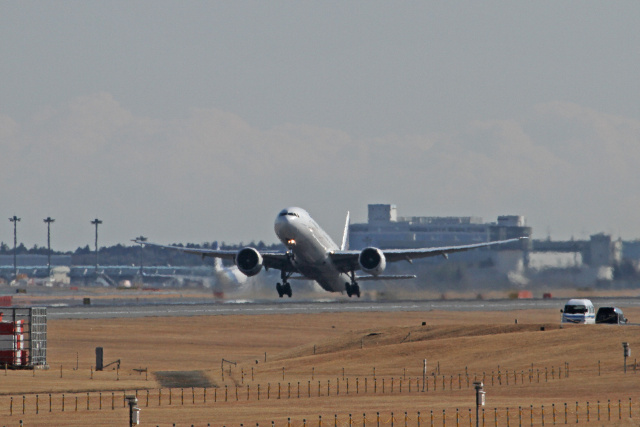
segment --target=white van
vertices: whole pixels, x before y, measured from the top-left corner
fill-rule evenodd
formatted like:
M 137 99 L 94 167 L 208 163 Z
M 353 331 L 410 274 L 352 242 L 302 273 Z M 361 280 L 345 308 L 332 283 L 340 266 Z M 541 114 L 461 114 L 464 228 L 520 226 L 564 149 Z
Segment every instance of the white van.
M 591 301 L 587 299 L 570 299 L 566 304 L 563 310 L 561 310 L 562 316 L 562 323 L 587 324 L 595 324 L 595 309 Z

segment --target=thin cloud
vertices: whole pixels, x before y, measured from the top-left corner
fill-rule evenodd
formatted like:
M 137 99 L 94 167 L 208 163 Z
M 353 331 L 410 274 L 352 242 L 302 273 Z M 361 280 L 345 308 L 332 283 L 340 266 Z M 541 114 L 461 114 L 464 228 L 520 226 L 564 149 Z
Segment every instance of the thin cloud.
M 612 229 L 631 239 L 640 235 L 635 217 L 640 205 L 637 194 L 640 123 L 635 120 L 603 113 L 576 104 L 556 102 L 534 106 L 526 117 L 476 121 L 462 125 L 458 132 L 417 135 L 382 135 L 375 138 L 356 138 L 338 129 L 291 123 L 268 129 L 257 128 L 236 114 L 216 109 L 195 109 L 182 119 L 164 120 L 134 115 L 109 94 L 103 92 L 71 100 L 67 105 L 45 109 L 23 124 L 7 116 L 0 117 L 0 140 L 2 144 L 0 196 L 13 211 L 25 218 L 21 224 L 21 241 L 43 245 L 41 217 L 57 216 L 57 244 L 70 249 L 93 242 L 89 219 L 104 217 L 104 244 L 124 243 L 142 233 L 162 242 L 222 240 L 229 242 L 258 240 L 273 241 L 272 218 L 284 206 L 303 205 L 333 234 L 339 235 L 345 210 L 354 211 L 353 221 L 366 221 L 366 203 L 387 202 L 397 204 L 401 215 L 479 215 L 490 221 L 502 213 L 525 214 L 538 236 L 546 235 L 547 226 L 563 238 L 585 229 L 589 233 Z M 9 241 L 9 227 L 0 228 L 0 241 Z

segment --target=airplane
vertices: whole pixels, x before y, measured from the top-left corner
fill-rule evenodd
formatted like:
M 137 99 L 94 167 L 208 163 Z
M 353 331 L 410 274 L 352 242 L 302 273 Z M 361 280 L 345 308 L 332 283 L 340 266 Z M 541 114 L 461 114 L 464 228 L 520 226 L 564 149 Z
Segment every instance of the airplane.
M 249 277 L 257 275 L 263 268 L 280 270 L 282 283 L 278 282 L 275 287 L 280 298 L 293 295 L 289 280 L 314 280 L 327 292 L 346 292 L 349 297 L 355 296 L 360 297 L 359 281 L 382 280 L 413 279 L 416 275 L 383 275 L 387 262 L 407 261 L 411 263 L 413 259 L 437 256 L 448 258 L 448 254 L 490 246 L 517 242 L 527 237 L 456 246 L 409 249 L 380 249 L 372 246 L 361 250 L 348 250 L 349 212 L 347 216 L 341 244 L 339 247 L 303 208 L 290 207 L 280 211 L 275 220 L 274 229 L 277 236 L 287 249 L 286 251 L 260 251 L 251 247 L 244 247 L 239 250 L 199 249 L 163 245 L 135 240 L 137 244 L 159 247 L 207 257 L 233 260 L 239 271 Z M 363 271 L 367 275 L 356 275 L 356 271 Z
M 213 287 L 215 294 L 230 292 L 235 292 L 244 290 L 248 277 L 241 272 L 236 265 L 224 266 L 221 258 L 215 258 L 212 272 L 214 280 Z M 143 272 L 142 276 L 146 278 L 157 279 L 169 279 L 181 281 L 202 281 L 206 276 L 163 274 Z M 214 241 L 213 249 L 218 249 L 218 243 Z

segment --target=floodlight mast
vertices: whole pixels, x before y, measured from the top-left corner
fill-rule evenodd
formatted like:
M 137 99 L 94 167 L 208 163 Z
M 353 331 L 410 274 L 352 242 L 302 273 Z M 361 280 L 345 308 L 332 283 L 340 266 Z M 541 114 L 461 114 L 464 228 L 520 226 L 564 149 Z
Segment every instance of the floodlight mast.
M 98 227 L 103 221 L 96 218 L 92 222 L 91 220 L 91 224 L 95 225 L 95 273 L 97 277 L 98 271 L 99 262 L 98 253 Z
M 13 217 L 9 218 L 10 222 L 14 223 L 13 224 L 14 232 L 14 247 L 13 254 L 14 274 L 14 280 L 17 280 L 17 257 L 16 253 L 17 249 L 17 223 L 22 219 L 14 215 Z
M 140 246 L 140 269 L 139 273 L 142 281 L 143 271 L 143 256 L 144 246 L 142 243 Z M 144 242 L 148 240 L 147 238 L 141 235 L 135 239 L 140 242 Z
M 47 218 L 43 220 L 47 225 L 47 233 L 48 255 L 48 275 L 50 278 L 51 274 L 51 252 L 50 233 L 50 229 L 51 223 L 55 222 L 55 219 L 51 218 L 52 217 L 47 217 Z

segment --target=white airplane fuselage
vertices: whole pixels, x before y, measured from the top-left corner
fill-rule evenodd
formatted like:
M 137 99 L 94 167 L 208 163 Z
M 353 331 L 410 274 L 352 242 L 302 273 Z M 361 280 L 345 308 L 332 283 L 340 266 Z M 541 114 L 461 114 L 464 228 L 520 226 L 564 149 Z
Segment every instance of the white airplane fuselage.
M 274 227 L 276 234 L 281 242 L 285 245 L 292 255 L 292 262 L 299 272 L 310 280 L 315 280 L 324 290 L 332 292 L 342 292 L 346 289 L 345 284 L 351 281 L 348 275 L 339 271 L 333 263 L 329 255 L 331 251 L 340 250 L 338 246 L 328 235 L 310 216 L 305 210 L 298 208 L 289 208 L 280 212 L 276 219 Z

